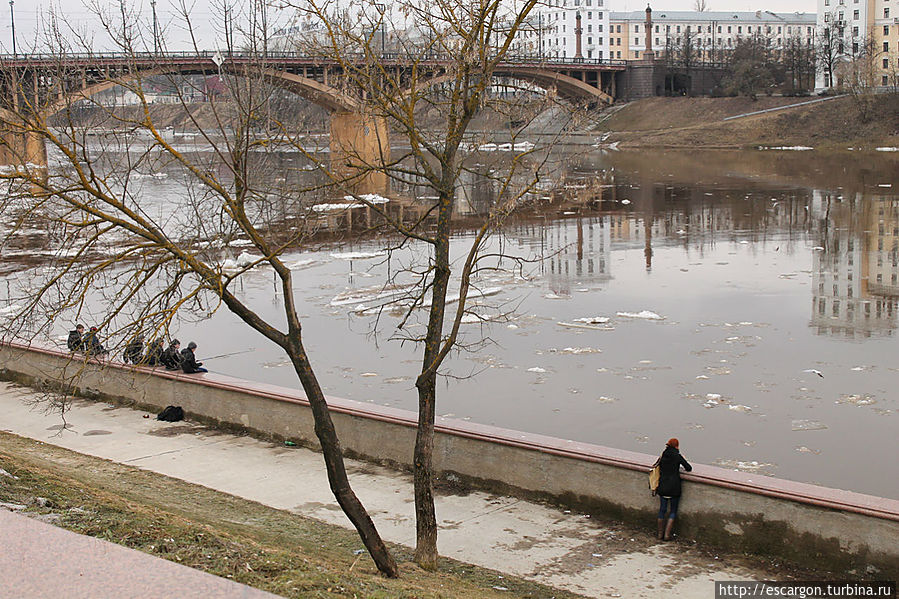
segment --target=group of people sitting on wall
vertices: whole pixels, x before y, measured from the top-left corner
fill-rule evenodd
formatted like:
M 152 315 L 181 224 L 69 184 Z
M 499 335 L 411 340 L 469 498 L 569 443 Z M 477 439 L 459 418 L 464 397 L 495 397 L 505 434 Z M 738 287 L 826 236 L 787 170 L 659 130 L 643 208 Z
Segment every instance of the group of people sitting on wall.
M 163 350 L 163 340 L 155 339 L 145 348 L 143 335 L 137 335 L 128 342 L 123 351 L 123 361 L 130 364 L 155 367 L 163 366 L 168 370 L 179 370 L 189 374 L 209 372 L 206 368 L 202 368 L 203 363 L 196 360 L 195 351 L 198 345 L 192 341 L 182 351 L 179 339 L 172 339 L 168 347 Z M 82 352 L 91 357 L 103 357 L 109 353 L 99 340 L 99 333 L 97 327 L 93 327 L 86 333 L 83 325 L 79 324 L 68 334 L 67 344 L 69 350 L 73 352 Z

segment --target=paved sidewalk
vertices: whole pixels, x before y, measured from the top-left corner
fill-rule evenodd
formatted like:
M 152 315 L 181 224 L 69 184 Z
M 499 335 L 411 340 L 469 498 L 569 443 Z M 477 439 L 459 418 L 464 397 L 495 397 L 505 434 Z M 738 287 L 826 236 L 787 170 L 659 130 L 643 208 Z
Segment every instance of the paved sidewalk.
M 68 599 L 145 599 L 153 597 L 168 597 L 182 599 L 278 599 L 275 595 L 144 553 L 99 539 L 79 534 L 0 509 L 0 599 L 43 599 L 51 597 L 64 597 Z
M 656 516 L 647 513 L 647 532 L 635 532 L 619 525 L 606 525 L 583 515 L 509 497 L 476 492 L 462 495 L 439 495 L 436 504 L 439 526 L 439 550 L 442 555 L 595 597 L 653 598 L 663 596 L 688 597 L 714 597 L 713 580 L 760 580 L 774 577 L 771 571 L 729 564 L 682 545 L 658 542 L 650 535 Z M 65 430 L 58 414 L 46 414 L 24 402 L 32 393 L 7 383 L 0 383 L 0 429 L 86 454 L 142 468 L 345 527 L 350 526 L 331 495 L 320 453 L 223 433 L 188 422 L 167 423 L 144 417 L 145 412 L 79 400 L 67 415 Z M 348 461 L 351 483 L 386 540 L 413 546 L 415 531 L 411 476 L 363 462 Z

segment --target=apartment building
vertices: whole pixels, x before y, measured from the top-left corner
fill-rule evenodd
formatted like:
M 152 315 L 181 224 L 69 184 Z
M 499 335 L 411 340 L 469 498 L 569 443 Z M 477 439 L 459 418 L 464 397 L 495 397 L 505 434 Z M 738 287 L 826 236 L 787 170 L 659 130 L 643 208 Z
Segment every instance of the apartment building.
M 864 84 L 882 87 L 899 87 L 899 8 L 897 0 L 818 0 L 818 28 L 833 37 L 836 58 L 832 74 L 825 67 L 819 72 L 817 84 L 818 88 L 839 87 L 848 83 L 847 77 L 864 76 Z
M 536 38 L 536 43 L 529 46 L 533 51 L 533 55 L 551 59 L 567 59 L 606 60 L 611 58 L 609 38 L 610 32 L 608 0 L 548 0 L 547 4 L 536 13 L 537 24 L 522 33 L 532 41 Z
M 776 13 L 768 11 L 743 12 L 681 11 L 662 11 L 652 11 L 652 23 L 649 35 L 651 47 L 657 57 L 663 57 L 668 48 L 680 48 L 689 40 L 696 52 L 697 59 L 711 61 L 723 58 L 724 54 L 735 47 L 740 39 L 761 35 L 775 50 L 782 48 L 791 40 L 798 40 L 805 44 L 813 44 L 815 39 L 816 15 L 808 13 Z M 613 59 L 640 60 L 646 48 L 646 11 L 611 12 L 609 44 Z

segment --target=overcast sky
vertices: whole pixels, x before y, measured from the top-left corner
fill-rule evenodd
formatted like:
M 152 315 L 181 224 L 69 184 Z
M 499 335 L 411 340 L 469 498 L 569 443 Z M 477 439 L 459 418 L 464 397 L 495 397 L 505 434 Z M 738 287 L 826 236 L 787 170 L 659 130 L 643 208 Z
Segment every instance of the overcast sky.
M 57 13 L 63 15 L 66 22 L 80 30 L 98 31 L 97 17 L 86 7 L 84 0 L 14 0 L 14 7 L 17 47 L 20 52 L 32 46 L 43 17 L 51 6 L 57 7 Z M 221 44 L 221 11 L 214 8 L 222 5 L 222 0 L 185 0 L 192 8 L 191 12 L 196 30 L 197 42 L 201 49 L 214 49 Z M 771 10 L 777 12 L 815 12 L 816 0 L 707 0 L 708 9 L 714 11 L 744 11 Z M 189 47 L 188 37 L 182 27 L 173 26 L 175 0 L 158 0 L 156 9 L 159 23 L 167 31 L 166 40 L 171 49 L 185 49 Z M 9 11 L 2 10 L 7 3 L 0 2 L 0 51 L 11 51 L 11 23 Z M 650 3 L 654 10 L 692 10 L 694 0 L 655 0 Z M 615 11 L 643 10 L 646 5 L 646 0 L 606 0 L 608 7 Z M 150 0 L 142 1 L 135 0 L 127 5 L 144 16 L 150 23 Z M 272 28 L 285 21 L 286 12 L 271 11 L 269 17 Z M 94 0 L 101 6 L 112 8 L 118 4 L 107 0 Z M 238 10 L 250 3 L 245 0 L 230 0 Z M 95 33 L 96 46 L 107 46 L 100 33 Z

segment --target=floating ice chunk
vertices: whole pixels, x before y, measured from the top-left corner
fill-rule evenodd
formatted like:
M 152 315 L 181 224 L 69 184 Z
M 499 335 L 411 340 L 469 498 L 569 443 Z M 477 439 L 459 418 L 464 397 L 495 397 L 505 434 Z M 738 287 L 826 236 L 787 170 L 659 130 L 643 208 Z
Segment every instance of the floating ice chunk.
M 606 325 L 596 324 L 585 324 L 574 322 L 568 322 L 560 321 L 555 324 L 566 327 L 571 328 L 583 329 L 596 330 L 603 330 L 605 331 L 614 330 L 614 327 Z
M 751 412 L 752 411 L 751 407 L 745 405 L 741 405 L 737 404 L 738 405 L 732 405 L 728 406 L 729 410 L 735 411 L 743 413 Z
M 312 266 L 318 263 L 318 260 L 312 259 L 301 259 L 287 266 L 292 270 L 297 270 L 307 268 Z
M 247 247 L 255 245 L 251 240 L 245 239 L 236 239 L 229 242 L 228 245 L 231 247 Z
M 814 149 L 813 147 L 803 146 L 759 146 L 758 149 L 761 150 L 789 151 L 809 151 Z
M 378 375 L 377 373 L 371 372 L 365 372 L 360 374 L 361 377 L 377 377 Z
M 775 467 L 775 464 L 755 461 L 747 461 L 720 459 L 714 460 L 714 464 L 721 467 L 731 468 L 735 470 L 754 473 L 759 472 L 772 467 Z
M 365 204 L 356 202 L 357 203 L 332 203 L 316 204 L 312 206 L 312 210 L 317 213 L 340 211 L 352 209 L 362 208 L 366 206 Z
M 581 318 L 573 319 L 573 322 L 580 322 L 590 324 L 604 324 L 609 322 L 610 318 L 602 316 L 594 316 L 592 317 L 585 317 Z
M 627 318 L 639 319 L 656 320 L 663 320 L 665 317 L 659 315 L 659 314 L 652 312 L 648 310 L 644 310 L 639 312 L 634 313 L 630 312 L 617 312 L 617 316 Z
M 527 372 L 538 373 L 538 374 L 547 373 L 546 369 L 539 367 L 534 367 L 527 369 Z
M 355 197 L 350 195 L 344 196 L 344 200 L 348 202 L 355 202 L 360 199 L 372 204 L 384 204 L 390 202 L 390 199 L 384 197 L 377 194 L 363 194 Z
M 610 403 L 615 402 L 618 400 L 615 398 L 605 396 L 601 396 L 596 399 L 601 403 Z
M 554 300 L 559 299 L 569 299 L 569 296 L 555 294 L 557 293 L 548 293 L 543 296 L 546 299 L 550 299 Z
M 804 446 L 799 446 L 795 448 L 796 451 L 802 453 L 811 453 L 817 455 L 818 455 L 822 452 L 819 450 L 814 450 Z
M 509 329 L 518 329 L 519 327 L 518 325 L 514 324 L 508 324 L 506 328 Z
M 791 421 L 791 431 L 804 431 L 825 430 L 829 427 L 819 421 L 803 419 L 797 419 Z
M 876 146 L 875 151 L 884 152 L 899 152 L 899 147 L 877 147 Z
M 892 184 L 878 184 L 878 187 L 883 188 L 892 188 Z
M 869 395 L 845 394 L 835 403 L 841 404 L 848 403 L 860 406 L 877 404 L 877 400 Z
M 706 398 L 710 400 L 716 401 L 720 400 L 722 396 L 720 394 L 714 393 L 708 393 L 707 395 L 706 393 Z
M 699 375 L 695 377 L 698 380 L 709 380 L 707 379 L 711 378 L 705 375 Z
M 330 254 L 333 259 L 356 260 L 378 258 L 386 255 L 386 252 L 382 251 L 376 251 L 374 252 L 352 252 L 334 253 Z
M 627 199 L 623 199 L 622 201 L 621 199 L 621 204 L 625 205 L 629 205 L 631 202 L 631 201 Z
M 812 251 L 824 251 L 824 247 L 818 246 L 816 246 L 812 248 Z

